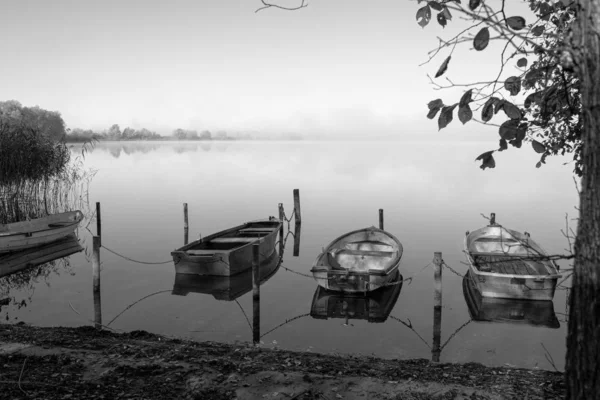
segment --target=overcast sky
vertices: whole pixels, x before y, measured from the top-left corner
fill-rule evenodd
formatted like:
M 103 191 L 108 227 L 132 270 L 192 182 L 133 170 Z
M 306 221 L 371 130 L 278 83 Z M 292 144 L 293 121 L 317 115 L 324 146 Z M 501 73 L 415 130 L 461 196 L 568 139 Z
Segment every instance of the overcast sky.
M 461 24 L 457 17 L 444 31 L 434 22 L 424 30 L 416 23 L 415 14 L 420 5 L 410 0 L 312 0 L 308 8 L 292 12 L 272 8 L 256 13 L 260 0 L 19 0 L 5 3 L 0 14 L 1 100 L 15 99 L 25 105 L 60 111 L 69 127 L 103 129 L 116 122 L 121 126 L 144 127 L 166 133 L 175 128 L 209 129 L 339 135 L 375 134 L 394 137 L 418 133 L 437 133 L 437 123 L 425 119 L 427 102 L 436 97 L 455 102 L 459 94 L 434 92 L 425 74 L 434 74 L 447 52 L 429 64 L 419 67 L 427 58 L 427 51 L 435 47 L 438 34 L 447 36 Z M 497 53 L 472 51 L 466 46 L 463 52 L 456 52 L 448 70 L 448 75 L 458 81 L 490 76 L 489 68 L 497 66 Z M 472 138 L 483 129 L 473 124 L 461 130 L 457 125 L 452 130 Z M 292 5 L 298 1 L 282 0 L 278 3 Z

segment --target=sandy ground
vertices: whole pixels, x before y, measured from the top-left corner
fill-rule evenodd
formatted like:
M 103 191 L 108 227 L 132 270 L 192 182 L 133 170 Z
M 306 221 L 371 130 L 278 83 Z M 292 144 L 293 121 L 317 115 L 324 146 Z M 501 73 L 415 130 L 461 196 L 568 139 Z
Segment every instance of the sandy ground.
M 142 331 L 119 334 L 90 327 L 72 328 L 40 328 L 22 325 L 0 325 L 0 399 L 289 399 L 553 399 L 564 398 L 565 390 L 562 374 L 548 371 L 507 368 L 491 368 L 478 364 L 444 364 L 422 359 L 414 360 L 386 360 L 369 357 L 346 357 L 263 349 L 247 344 L 225 344 L 209 342 L 196 342 L 167 338 Z

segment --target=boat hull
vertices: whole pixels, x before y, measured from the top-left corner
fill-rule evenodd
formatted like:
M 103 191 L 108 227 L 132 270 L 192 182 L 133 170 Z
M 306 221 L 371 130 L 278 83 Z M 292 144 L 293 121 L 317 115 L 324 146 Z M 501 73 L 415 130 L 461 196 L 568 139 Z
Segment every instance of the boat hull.
M 5 253 L 30 249 L 54 242 L 58 241 L 74 233 L 80 222 L 83 218 L 83 214 L 79 211 L 74 211 L 37 219 L 25 222 L 6 225 L 5 231 L 0 231 L 0 253 Z
M 554 296 L 558 278 L 555 274 L 552 278 L 544 278 L 537 276 L 524 276 L 504 275 L 491 273 L 481 272 L 474 267 L 470 265 L 471 279 L 477 290 L 483 297 L 494 298 L 517 299 L 548 301 L 552 300 Z
M 278 233 L 281 227 L 281 221 L 273 219 L 262 221 L 256 221 L 235 227 L 209 236 L 205 238 L 191 243 L 171 253 L 174 261 L 175 270 L 176 274 L 189 274 L 211 276 L 230 276 L 238 274 L 251 268 L 253 257 L 253 245 L 258 242 L 259 248 L 260 260 L 270 259 L 276 252 L 275 244 Z M 225 237 L 235 240 L 236 232 L 240 232 L 253 224 L 260 224 L 271 225 L 271 229 L 262 236 L 253 238 L 249 237 L 244 237 L 245 242 L 237 247 L 235 242 L 231 242 L 231 248 L 227 248 L 229 244 L 223 243 L 222 249 L 216 248 L 209 250 L 199 250 L 198 254 L 194 254 L 193 248 L 207 247 L 213 241 Z

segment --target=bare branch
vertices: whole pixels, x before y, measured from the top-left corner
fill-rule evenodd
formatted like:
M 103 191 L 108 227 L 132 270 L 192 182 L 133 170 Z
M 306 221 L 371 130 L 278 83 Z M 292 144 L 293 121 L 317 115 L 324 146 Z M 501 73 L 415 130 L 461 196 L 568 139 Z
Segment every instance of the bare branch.
M 264 0 L 261 0 L 263 6 L 259 8 L 254 12 L 257 13 L 262 10 L 273 7 L 276 8 L 289 11 L 300 10 L 298 9 L 304 8 L 308 6 L 308 1 L 306 0 L 301 0 L 301 4 L 299 6 L 293 7 L 287 7 L 275 4 L 270 3 Z

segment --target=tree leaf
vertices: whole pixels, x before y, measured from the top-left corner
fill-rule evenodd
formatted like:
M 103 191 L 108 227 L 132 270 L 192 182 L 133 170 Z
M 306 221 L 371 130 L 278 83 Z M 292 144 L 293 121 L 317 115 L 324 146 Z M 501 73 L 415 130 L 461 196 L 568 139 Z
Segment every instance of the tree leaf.
M 522 144 L 523 139 L 525 138 L 526 132 L 526 126 L 524 127 L 523 125 L 519 125 L 516 131 L 516 136 L 511 140 L 509 140 L 509 143 L 513 146 L 517 148 L 520 148 Z M 511 120 L 514 121 L 516 120 Z
M 487 168 L 495 168 L 495 161 L 492 155 L 495 150 L 494 150 L 483 153 L 476 158 L 475 161 L 481 160 L 483 164 L 479 167 L 484 170 Z
M 501 125 L 499 129 L 499 133 L 501 138 L 507 140 L 512 140 L 516 138 L 518 133 L 519 121 L 510 119 L 506 121 Z
M 528 61 L 525 57 L 521 58 L 517 61 L 517 66 L 520 67 L 526 67 L 528 62 Z
M 418 10 L 416 15 L 416 19 L 419 25 L 424 28 L 430 21 L 431 17 L 431 9 L 429 5 L 426 5 Z
M 495 98 L 491 97 L 493 98 L 488 99 L 484 105 L 482 111 L 481 117 L 484 122 L 488 122 L 492 118 L 494 114 L 493 112 L 495 101 L 494 103 Z
M 510 76 L 512 77 L 507 78 L 505 82 L 504 83 L 504 88 L 513 96 L 517 95 L 520 91 L 521 87 L 521 79 L 515 76 Z
M 507 26 L 514 30 L 520 30 L 524 28 L 526 24 L 526 20 L 522 17 L 518 16 L 513 16 L 508 18 L 507 17 L 506 22 Z
M 469 104 L 472 100 L 472 95 L 473 89 L 471 89 L 466 92 L 463 95 L 460 100 L 459 105 L 461 107 Z
M 438 70 L 435 76 L 435 78 L 437 78 L 445 73 L 446 69 L 447 71 L 448 64 L 451 58 L 451 56 L 448 56 L 441 65 Z
M 447 23 L 446 19 L 442 11 L 437 14 L 437 20 L 439 24 L 443 27 L 444 27 L 448 24 Z
M 521 112 L 518 107 L 511 103 L 507 101 L 503 101 L 503 110 L 508 117 L 512 119 L 518 120 L 522 118 L 522 116 Z
M 489 43 L 490 33 L 489 35 L 489 30 L 487 27 L 483 27 L 477 34 L 474 39 L 473 44 L 474 48 L 478 51 L 481 51 L 485 49 Z
M 444 104 L 442 100 L 440 99 L 437 99 L 433 100 L 428 103 L 428 107 L 430 110 L 434 108 L 440 109 L 440 108 L 444 106 Z
M 505 139 L 501 138 L 499 142 L 499 147 L 498 151 L 503 151 L 507 149 L 508 147 L 507 141 Z
M 453 119 L 453 110 L 456 106 L 458 104 L 455 104 L 451 106 L 444 106 L 441 111 L 440 115 L 438 119 L 438 124 L 439 130 L 446 127 Z
M 537 37 L 541 35 L 544 31 L 544 27 L 543 25 L 539 25 L 535 27 L 531 30 L 531 32 L 532 34 Z
M 444 16 L 448 21 L 452 20 L 452 16 L 448 8 L 446 7 L 444 7 L 443 12 Z
M 541 3 L 540 6 L 539 14 L 539 18 L 542 20 L 548 21 L 552 12 L 552 7 L 547 3 Z
M 535 140 L 532 140 L 532 146 L 535 152 L 538 153 L 544 153 L 546 150 L 545 145 Z
M 481 1 L 482 0 L 470 0 L 469 3 L 469 7 L 472 12 L 474 10 L 480 5 Z
M 466 124 L 470 119 L 471 121 L 473 113 L 468 104 L 459 107 L 458 116 L 460 121 L 464 124 Z
M 443 7 L 438 1 L 429 1 L 428 4 L 431 8 L 437 11 L 442 11 Z
M 533 104 L 539 104 L 542 98 L 542 96 L 539 92 L 535 92 L 528 95 L 525 100 L 524 105 L 525 108 L 529 108 Z

